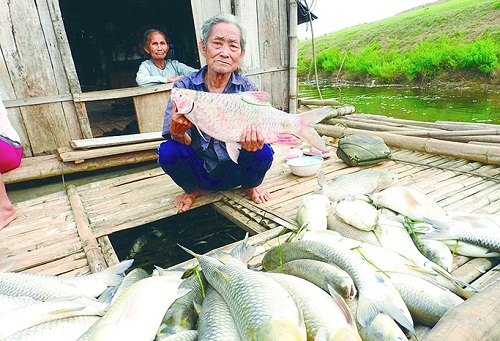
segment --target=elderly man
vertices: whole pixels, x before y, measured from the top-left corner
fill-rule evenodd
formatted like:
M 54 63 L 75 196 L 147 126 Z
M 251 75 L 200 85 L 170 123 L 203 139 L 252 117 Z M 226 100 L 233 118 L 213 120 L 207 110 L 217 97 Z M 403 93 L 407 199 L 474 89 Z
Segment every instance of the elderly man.
M 158 162 L 162 168 L 185 192 L 176 198 L 174 204 L 181 211 L 188 211 L 197 198 L 207 190 L 223 190 L 238 186 L 244 188 L 254 202 L 258 204 L 270 200 L 270 195 L 265 188 L 260 187 L 266 173 L 271 166 L 274 153 L 270 145 L 264 143 L 261 130 L 253 126 L 245 127 L 240 140 L 242 149 L 237 164 L 231 161 L 227 152 L 225 143 L 203 133 L 203 138 L 199 133 L 183 115 L 177 113 L 175 106 L 170 101 L 165 112 L 163 135 L 167 140 L 158 147 Z M 258 90 L 253 82 L 237 72 L 239 65 L 245 53 L 245 33 L 235 16 L 230 15 L 217 15 L 204 22 L 202 26 L 202 39 L 199 43 L 199 48 L 207 63 L 202 69 L 182 78 L 175 83 L 174 87 L 188 88 L 193 90 L 220 93 L 233 93 Z

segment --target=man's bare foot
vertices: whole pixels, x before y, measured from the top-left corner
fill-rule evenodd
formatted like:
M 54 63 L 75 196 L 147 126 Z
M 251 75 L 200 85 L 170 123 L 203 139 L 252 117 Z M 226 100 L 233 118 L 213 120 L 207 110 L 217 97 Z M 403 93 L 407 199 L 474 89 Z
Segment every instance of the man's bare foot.
M 8 208 L 0 208 L 0 230 L 4 228 L 6 226 L 11 222 L 17 218 L 17 213 L 14 209 L 12 205 Z
M 271 199 L 271 197 L 267 189 L 260 187 L 253 187 L 255 188 L 250 188 L 244 190 L 249 194 L 249 195 L 253 202 L 258 204 L 263 203 Z
M 191 207 L 194 203 L 197 197 L 203 194 L 205 192 L 202 190 L 198 189 L 193 192 L 189 194 L 185 193 L 182 194 L 175 198 L 174 203 L 175 207 L 177 207 L 180 211 L 184 212 L 190 209 Z

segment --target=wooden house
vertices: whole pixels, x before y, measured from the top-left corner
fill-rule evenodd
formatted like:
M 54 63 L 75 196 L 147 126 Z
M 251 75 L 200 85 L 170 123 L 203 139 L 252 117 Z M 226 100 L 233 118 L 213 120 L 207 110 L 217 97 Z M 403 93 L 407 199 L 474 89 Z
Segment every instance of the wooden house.
M 31 0 L 27 1 L 1 1 L 0 44 L 1 49 L 0 72 L 0 93 L 13 125 L 19 133 L 24 147 L 24 157 L 22 167 L 4 175 L 8 183 L 155 159 L 153 144 L 140 143 L 159 140 L 165 106 L 168 101 L 171 84 L 138 88 L 135 84 L 135 74 L 140 63 L 146 56 L 142 50 L 141 37 L 146 28 L 153 26 L 163 27 L 169 36 L 172 57 L 196 68 L 205 64 L 197 49 L 202 21 L 217 13 L 231 13 L 239 17 L 247 32 L 246 54 L 242 66 L 242 72 L 251 78 L 262 90 L 270 93 L 270 100 L 273 105 L 284 110 L 294 110 L 297 93 L 295 75 L 296 54 L 289 51 L 296 51 L 297 2 L 284 0 L 274 1 L 255 0 L 184 1 L 168 0 L 159 2 L 147 0 L 76 1 L 72 0 Z M 133 105 L 139 133 L 151 133 L 145 136 L 133 136 L 134 146 L 121 146 L 118 150 L 112 147 L 118 142 L 96 141 L 97 145 L 111 147 L 89 152 L 74 151 L 79 146 L 71 141 L 83 140 L 86 148 L 92 145 L 95 135 L 89 115 L 91 106 L 107 101 Z M 126 145 L 130 143 L 126 138 L 117 143 Z

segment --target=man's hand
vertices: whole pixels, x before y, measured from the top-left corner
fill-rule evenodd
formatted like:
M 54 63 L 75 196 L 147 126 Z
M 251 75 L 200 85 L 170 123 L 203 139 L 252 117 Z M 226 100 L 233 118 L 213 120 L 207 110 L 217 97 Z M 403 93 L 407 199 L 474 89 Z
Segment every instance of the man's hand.
M 241 136 L 240 143 L 243 149 L 252 152 L 262 149 L 264 144 L 264 138 L 261 129 L 257 127 L 253 126 L 249 126 L 244 129 Z
M 186 131 L 192 127 L 192 123 L 181 114 L 178 114 L 174 103 L 172 107 L 170 126 L 170 132 L 172 139 L 185 144 L 188 145 L 191 143 L 191 138 Z

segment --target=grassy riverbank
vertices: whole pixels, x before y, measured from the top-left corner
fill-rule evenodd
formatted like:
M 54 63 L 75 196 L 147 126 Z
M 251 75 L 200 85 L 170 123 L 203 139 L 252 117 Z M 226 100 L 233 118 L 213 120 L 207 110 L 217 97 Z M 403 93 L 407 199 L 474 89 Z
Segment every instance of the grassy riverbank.
M 410 10 L 384 20 L 373 23 L 360 25 L 314 38 L 314 43 L 318 72 L 322 78 L 370 82 L 374 80 L 380 83 L 413 83 L 434 84 L 443 82 L 469 85 L 473 84 L 496 88 L 500 87 L 500 0 L 447 0 Z M 314 75 L 312 39 L 307 39 L 299 42 L 298 57 L 298 72 L 300 81 L 312 80 Z

